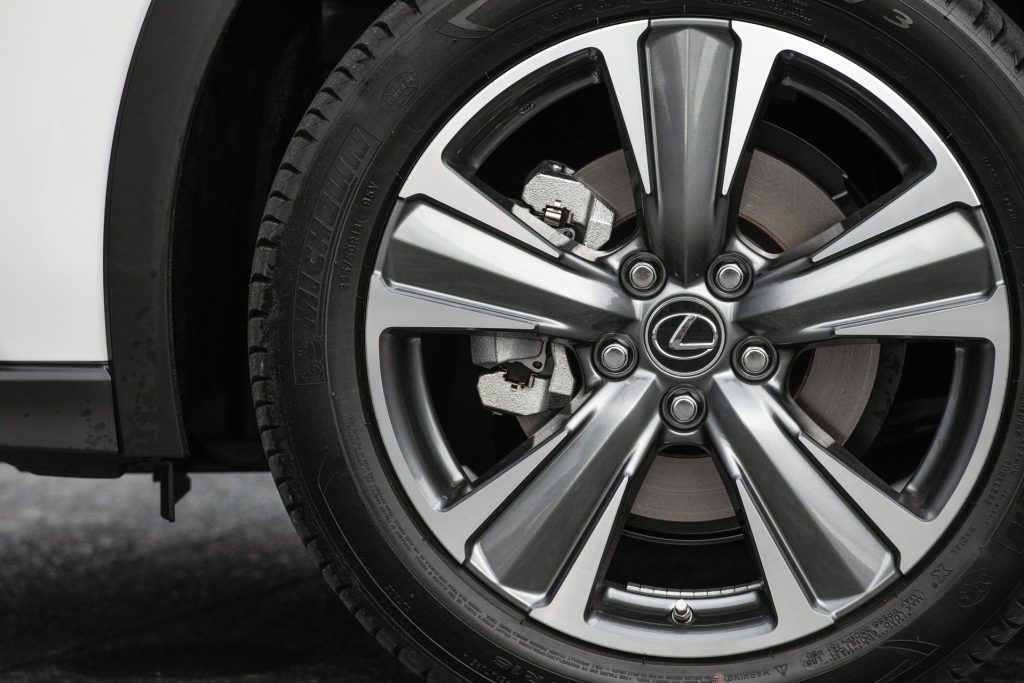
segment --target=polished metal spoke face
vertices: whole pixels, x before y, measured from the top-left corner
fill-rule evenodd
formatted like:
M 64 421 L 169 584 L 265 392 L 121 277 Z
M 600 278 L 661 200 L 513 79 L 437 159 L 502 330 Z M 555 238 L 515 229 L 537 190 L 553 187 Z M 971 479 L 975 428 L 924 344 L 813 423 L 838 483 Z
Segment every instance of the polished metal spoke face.
M 525 607 L 532 608 L 546 604 L 556 591 L 558 582 L 582 545 L 588 542 L 600 544 L 602 554 L 611 540 L 611 528 L 599 523 L 588 539 L 588 529 L 605 517 L 616 518 L 621 511 L 613 506 L 605 510 L 610 497 L 624 486 L 650 452 L 661 429 L 657 408 L 660 397 L 657 384 L 643 372 L 627 380 L 603 385 L 570 420 L 561 446 L 550 464 L 537 474 L 512 500 L 504 501 L 501 511 L 485 527 L 475 543 L 470 565 L 490 581 L 500 586 Z M 596 566 L 586 562 L 581 571 L 592 571 L 586 590 L 588 594 L 597 579 Z M 607 419 L 609 415 L 616 412 L 623 416 L 616 420 Z
M 387 228 L 366 296 L 366 362 L 372 402 L 389 460 L 413 507 L 438 545 L 497 595 L 547 627 L 600 647 L 657 657 L 723 657 L 774 647 L 828 628 L 915 568 L 946 532 L 984 468 L 1003 406 L 1011 344 L 1008 297 L 983 207 L 958 161 L 930 124 L 886 83 L 842 55 L 784 32 L 739 22 L 688 19 L 635 22 L 602 28 L 549 47 L 493 79 L 442 127 L 409 173 Z M 859 86 L 873 109 L 896 121 L 921 161 L 899 184 L 844 215 L 826 194 L 813 213 L 846 216 L 777 256 L 741 236 L 735 211 L 745 190 L 745 168 L 775 168 L 783 162 L 764 154 L 748 163 L 779 60 L 810 65 Z M 604 251 L 573 238 L 573 218 L 558 200 L 539 212 L 489 189 L 460 155 L 468 134 L 509 93 L 582 56 L 599 67 L 622 132 L 622 152 L 594 164 L 632 183 L 637 228 L 621 245 Z M 896 486 L 873 473 L 837 438 L 801 408 L 790 387 L 801 356 L 855 343 L 875 369 L 881 344 L 949 343 L 973 374 L 960 388 L 977 421 L 964 430 L 957 455 L 934 455 L 928 470 L 944 476 L 934 495 L 914 476 Z M 748 610 L 740 620 L 706 618 L 723 604 L 679 606 L 671 589 L 636 591 L 608 580 L 607 571 L 651 462 L 667 449 L 700 449 L 715 458 L 760 577 L 742 586 L 716 592 Z M 431 335 L 470 337 L 475 363 L 491 372 L 480 380 L 481 397 L 517 416 L 527 438 L 492 469 L 482 473 L 463 466 L 446 437 L 425 376 L 424 339 Z M 561 398 L 529 413 L 524 395 L 558 385 Z M 629 193 L 619 189 L 611 204 L 622 219 Z M 486 380 L 517 394 L 502 405 Z
M 423 202 L 409 202 L 401 212 L 379 275 L 374 279 L 375 294 L 391 301 L 374 309 L 370 324 L 381 330 L 399 327 L 469 331 L 473 329 L 528 330 L 559 338 L 594 342 L 606 333 L 617 330 L 635 317 L 634 304 L 621 296 L 616 276 L 568 254 L 552 259 L 524 243 L 507 240 L 449 212 Z
M 752 505 L 744 512 L 749 516 L 759 516 L 771 533 L 753 534 L 753 541 L 760 554 L 779 552 L 791 562 L 779 571 L 793 573 L 793 579 L 806 588 L 811 606 L 833 616 L 864 598 L 896 576 L 896 555 L 847 501 L 841 492 L 818 468 L 800 440 L 800 429 L 766 387 L 748 384 L 733 378 L 719 377 L 709 404 L 711 440 L 729 472 L 749 495 Z M 770 575 L 765 578 L 770 587 L 784 578 Z

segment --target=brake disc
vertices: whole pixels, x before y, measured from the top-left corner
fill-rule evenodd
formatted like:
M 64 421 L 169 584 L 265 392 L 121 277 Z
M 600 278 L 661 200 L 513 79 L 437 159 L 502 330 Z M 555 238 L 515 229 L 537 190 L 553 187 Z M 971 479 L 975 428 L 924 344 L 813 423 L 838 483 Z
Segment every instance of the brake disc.
M 802 172 L 779 158 L 761 151 L 754 151 L 741 204 L 740 217 L 783 252 L 837 229 L 845 215 L 828 193 Z M 819 435 L 840 444 L 845 443 L 856 427 L 868 403 L 878 370 L 879 346 L 871 344 L 820 347 L 814 353 L 795 398 L 800 406 L 814 422 Z M 680 457 L 661 455 L 653 462 L 632 509 L 633 515 L 670 523 L 706 523 L 730 519 L 734 516 L 732 504 L 716 467 L 709 457 Z M 612 207 L 620 224 L 636 215 L 629 174 L 623 153 L 618 151 L 601 158 L 578 171 L 577 175 Z

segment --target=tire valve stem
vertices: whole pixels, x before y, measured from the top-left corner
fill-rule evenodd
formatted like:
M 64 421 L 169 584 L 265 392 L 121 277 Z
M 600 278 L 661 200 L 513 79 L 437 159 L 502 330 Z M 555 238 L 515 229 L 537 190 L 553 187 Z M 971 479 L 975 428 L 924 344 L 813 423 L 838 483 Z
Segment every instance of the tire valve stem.
M 678 625 L 689 625 L 693 623 L 695 615 L 692 609 L 684 599 L 679 599 L 674 604 L 670 615 L 672 622 Z

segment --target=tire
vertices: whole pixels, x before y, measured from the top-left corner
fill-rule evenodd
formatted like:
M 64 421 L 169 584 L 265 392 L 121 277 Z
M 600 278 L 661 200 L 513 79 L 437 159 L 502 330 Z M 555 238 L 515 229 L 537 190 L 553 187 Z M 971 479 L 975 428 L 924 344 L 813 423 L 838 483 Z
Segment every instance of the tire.
M 522 0 L 493 0 L 471 4 L 457 0 L 401 0 L 372 26 L 327 78 L 290 144 L 269 199 L 255 255 L 250 298 L 249 354 L 255 407 L 270 467 L 292 521 L 332 589 L 372 635 L 412 671 L 428 680 L 508 681 L 961 680 L 973 674 L 1024 626 L 1024 521 L 1021 369 L 1019 359 L 1024 234 L 1020 225 L 1024 196 L 1024 33 L 986 0 L 895 0 L 885 3 L 833 0 L 761 3 L 742 0 L 591 1 L 553 4 Z M 1009 388 L 991 450 L 961 511 L 917 564 L 829 627 L 790 642 L 732 656 L 652 657 L 601 647 L 538 623 L 457 563 L 432 534 L 401 484 L 386 452 L 364 357 L 368 287 L 401 187 L 432 137 L 468 99 L 497 75 L 538 50 L 584 32 L 628 21 L 664 17 L 700 17 L 756 23 L 801 36 L 856 61 L 912 102 L 944 138 L 978 192 L 1007 284 L 1010 328 Z

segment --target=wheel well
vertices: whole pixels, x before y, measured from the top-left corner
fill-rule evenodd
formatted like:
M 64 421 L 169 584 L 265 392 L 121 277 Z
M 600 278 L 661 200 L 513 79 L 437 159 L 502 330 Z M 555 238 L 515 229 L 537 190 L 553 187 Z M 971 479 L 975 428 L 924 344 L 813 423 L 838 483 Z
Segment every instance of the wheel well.
M 302 115 L 329 70 L 390 2 L 386 0 L 244 0 L 231 20 L 208 66 L 185 145 L 176 195 L 171 244 L 171 301 L 175 366 L 182 416 L 191 460 L 190 469 L 250 469 L 264 466 L 251 402 L 246 350 L 247 300 L 252 256 L 264 204 L 282 155 Z

